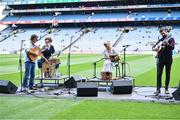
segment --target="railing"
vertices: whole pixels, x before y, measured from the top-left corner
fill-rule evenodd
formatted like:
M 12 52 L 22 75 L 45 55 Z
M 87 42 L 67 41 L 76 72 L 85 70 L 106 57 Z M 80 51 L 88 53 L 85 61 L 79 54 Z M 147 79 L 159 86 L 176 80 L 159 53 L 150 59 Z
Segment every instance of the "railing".
M 128 9 L 126 10 L 131 9 L 146 9 L 161 8 L 169 8 L 180 7 L 180 4 L 160 4 L 156 5 L 136 5 L 120 6 L 107 6 L 91 7 L 82 7 L 66 8 L 50 8 L 42 9 L 44 8 L 40 9 L 33 9 L 17 10 L 4 10 L 7 11 L 10 13 L 31 13 L 46 12 L 60 12 L 67 11 L 65 12 L 70 11 L 92 11 L 96 10 L 97 11 L 102 10 L 100 11 L 105 10 L 121 10 Z M 1 6 L 1 2 L 0 4 Z
M 2 0 L 1 4 L 0 5 L 13 5 L 28 4 L 47 4 L 62 3 L 69 3 L 84 2 L 92 2 L 107 1 L 117 1 L 115 0 Z

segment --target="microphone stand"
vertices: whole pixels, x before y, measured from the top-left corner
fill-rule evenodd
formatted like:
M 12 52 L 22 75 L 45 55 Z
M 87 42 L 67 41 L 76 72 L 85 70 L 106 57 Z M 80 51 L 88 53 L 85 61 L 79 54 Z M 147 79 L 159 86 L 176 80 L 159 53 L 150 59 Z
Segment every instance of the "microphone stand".
M 64 51 L 69 48 L 68 57 L 67 63 L 68 67 L 68 79 L 70 79 L 71 75 L 71 69 L 70 71 L 71 65 L 70 66 L 71 52 L 71 46 L 81 39 L 83 36 L 89 32 L 91 31 L 88 29 L 86 29 L 83 31 L 82 32 L 78 38 L 75 39 L 77 40 L 72 41 L 72 40 L 74 36 L 71 36 L 70 43 L 70 44 L 63 49 L 61 50 L 60 51 L 57 56 L 58 58 L 59 56 L 60 55 L 62 51 Z M 71 94 L 75 94 L 70 92 L 71 86 L 70 88 L 69 86 L 68 91 L 69 96 Z M 54 93 L 57 95 L 59 95 L 59 93 Z
M 131 45 L 124 45 L 123 47 L 125 48 L 120 52 L 123 52 L 123 59 L 124 59 L 122 63 L 122 78 L 125 78 L 126 76 L 126 49 Z
M 71 60 L 70 62 L 71 56 L 71 52 L 72 40 L 74 36 L 71 36 L 70 41 L 70 43 L 68 55 L 68 63 L 67 61 L 68 69 L 68 77 L 70 80 L 71 74 L 71 69 L 70 71 L 71 64 L 70 66 L 71 62 L 70 64 Z M 71 87 L 69 87 L 68 89 L 68 93 L 70 96 L 71 92 L 70 91 Z
M 101 59 L 93 63 L 94 68 L 94 72 L 92 80 L 93 79 L 95 79 L 95 78 L 100 79 L 96 77 L 98 76 L 96 76 L 96 64 L 106 58 L 101 58 Z
M 68 55 L 68 63 L 67 61 L 68 67 L 68 76 L 70 80 L 71 75 L 70 74 L 70 62 L 71 52 L 71 48 L 72 44 L 71 46 L 72 40 L 74 36 L 71 36 L 70 41 L 70 43 Z
M 23 42 L 26 40 L 21 40 L 20 53 L 19 58 L 19 62 L 18 69 L 20 72 L 20 79 L 21 85 L 20 92 L 22 92 L 22 54 L 23 46 Z

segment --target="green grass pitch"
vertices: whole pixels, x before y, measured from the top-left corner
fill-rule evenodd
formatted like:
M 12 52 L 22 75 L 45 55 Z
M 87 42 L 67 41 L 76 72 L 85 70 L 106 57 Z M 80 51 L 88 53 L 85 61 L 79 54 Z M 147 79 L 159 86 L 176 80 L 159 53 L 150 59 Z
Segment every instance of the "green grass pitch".
M 21 96 L 21 97 L 5 95 L 0 95 L 0 119 L 156 119 L 180 119 L 180 104 L 171 104 L 149 103 L 133 102 L 111 101 L 86 100 L 62 99 L 58 99 L 38 98 Z M 151 55 L 127 55 L 127 61 L 130 67 L 130 75 L 136 78 L 136 86 L 155 86 L 156 80 L 156 62 L 155 58 Z M 93 63 L 103 57 L 99 54 L 83 54 L 79 55 L 71 55 L 71 75 L 79 75 L 90 78 L 93 76 Z M 18 86 L 20 85 L 18 66 L 18 55 L 14 55 L 0 55 L 0 79 L 10 80 Z M 170 85 L 171 87 L 175 87 L 178 85 L 180 78 L 180 74 L 179 70 L 180 66 L 180 55 L 174 55 L 174 62 L 172 66 L 171 80 Z M 60 71 L 63 75 L 67 75 L 67 55 L 60 56 L 61 63 L 59 72 Z M 97 63 L 97 74 L 99 77 L 103 62 Z M 23 68 L 24 70 L 24 63 Z M 164 75 L 163 80 L 164 82 Z

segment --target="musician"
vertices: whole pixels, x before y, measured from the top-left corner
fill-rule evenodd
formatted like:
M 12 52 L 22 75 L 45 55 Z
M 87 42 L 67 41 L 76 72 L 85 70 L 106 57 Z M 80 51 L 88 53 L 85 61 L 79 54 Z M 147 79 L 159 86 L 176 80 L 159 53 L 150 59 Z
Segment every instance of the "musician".
M 42 68 L 42 64 L 43 62 L 47 62 L 48 64 L 48 61 L 51 57 L 53 53 L 54 55 L 55 50 L 53 45 L 52 44 L 52 39 L 50 37 L 46 37 L 48 38 L 45 38 L 45 45 L 42 47 L 42 51 L 41 51 L 43 55 L 42 54 L 43 57 L 39 60 L 38 61 L 38 67 L 41 68 Z
M 166 72 L 165 89 L 165 94 L 169 94 L 168 87 L 169 87 L 170 77 L 171 67 L 173 60 L 172 56 L 173 54 L 173 50 L 175 47 L 175 41 L 173 37 L 168 33 L 171 32 L 167 29 L 162 29 L 161 28 L 160 33 L 162 37 L 157 43 L 161 43 L 160 42 L 163 44 L 159 47 L 156 46 L 158 45 L 154 45 L 152 49 L 154 49 L 152 50 L 158 52 L 157 57 L 157 89 L 155 93 L 155 94 L 159 94 L 161 93 L 161 89 L 160 91 L 162 84 L 162 76 L 164 65 L 166 68 Z
M 115 50 L 116 49 L 112 47 L 110 41 L 108 41 L 104 43 L 104 45 L 105 49 L 103 53 L 105 60 L 103 66 L 102 72 L 112 72 L 113 70 L 114 65 L 115 67 L 115 62 L 112 62 L 110 58 L 111 55 L 117 56 L 115 58 L 116 60 L 118 56 L 118 52 Z
M 30 43 L 28 47 L 27 45 L 25 48 L 25 73 L 23 81 L 23 85 L 22 88 L 23 86 L 23 91 L 27 91 L 29 87 L 30 91 L 32 89 L 36 89 L 32 86 L 34 85 L 35 69 L 35 60 L 31 60 L 29 57 L 29 54 L 36 55 L 37 55 L 37 52 L 33 52 L 33 50 L 31 49 L 38 47 L 34 44 L 38 41 L 38 36 L 34 34 L 33 34 L 30 39 Z M 28 82 L 28 78 L 29 80 L 29 85 Z

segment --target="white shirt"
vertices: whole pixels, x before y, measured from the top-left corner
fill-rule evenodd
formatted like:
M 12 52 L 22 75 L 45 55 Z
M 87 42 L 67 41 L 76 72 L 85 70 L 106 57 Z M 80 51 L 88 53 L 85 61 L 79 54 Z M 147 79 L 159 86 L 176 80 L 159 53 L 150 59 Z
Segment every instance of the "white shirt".
M 36 47 L 36 45 L 33 45 L 31 42 L 29 43 L 24 44 L 25 56 L 25 62 L 29 61 L 34 62 L 36 61 L 31 61 L 28 56 L 27 53 L 29 50 Z
M 109 56 L 112 55 L 118 55 L 118 53 L 116 49 L 112 47 L 111 50 L 107 50 L 107 49 L 103 51 L 104 58 L 109 59 Z

